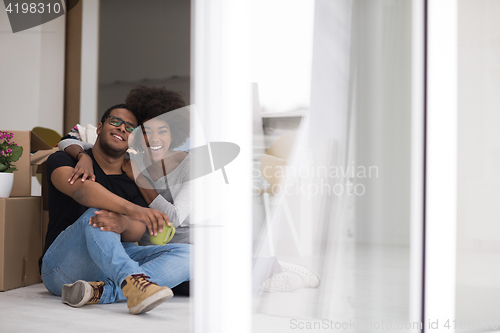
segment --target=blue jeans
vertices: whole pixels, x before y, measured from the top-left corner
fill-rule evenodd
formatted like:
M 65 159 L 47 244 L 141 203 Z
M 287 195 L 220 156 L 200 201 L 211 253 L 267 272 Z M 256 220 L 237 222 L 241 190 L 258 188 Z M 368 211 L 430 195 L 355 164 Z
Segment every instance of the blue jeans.
M 162 246 L 138 246 L 132 243 L 122 243 L 119 234 L 108 231 L 103 231 L 88 224 L 89 220 L 97 209 L 90 208 L 75 222 L 61 233 L 51 245 L 43 257 L 41 272 L 43 282 L 48 291 L 56 295 L 61 295 L 63 285 L 72 283 L 77 280 L 94 281 L 101 281 L 105 282 L 102 296 L 99 303 L 112 303 L 127 299 L 123 296 L 121 285 L 125 278 L 133 274 L 145 274 L 150 277 L 152 282 L 172 288 L 185 281 L 189 281 L 189 262 L 190 244 L 169 244 Z

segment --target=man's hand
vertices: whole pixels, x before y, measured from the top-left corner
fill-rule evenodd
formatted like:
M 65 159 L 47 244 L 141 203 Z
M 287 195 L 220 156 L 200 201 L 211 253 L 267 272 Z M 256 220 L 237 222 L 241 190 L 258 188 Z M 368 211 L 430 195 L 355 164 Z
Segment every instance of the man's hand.
M 69 178 L 68 181 L 72 185 L 81 175 L 83 183 L 87 179 L 95 181 L 95 176 L 93 168 L 93 163 L 91 157 L 84 153 L 80 153 L 77 157 L 79 160 Z
M 157 236 L 158 232 L 162 233 L 163 229 L 163 222 L 165 221 L 167 226 L 171 226 L 168 216 L 164 213 L 152 208 L 146 208 L 137 206 L 131 214 L 129 214 L 129 217 L 134 220 L 138 220 L 144 223 L 147 227 L 151 235 Z
M 94 227 L 94 228 L 98 228 L 102 231 L 110 231 L 114 232 L 118 234 L 122 234 L 126 230 L 128 229 L 128 221 L 125 215 L 112 212 L 105 210 L 100 210 L 95 212 L 95 216 L 91 217 L 88 223 Z

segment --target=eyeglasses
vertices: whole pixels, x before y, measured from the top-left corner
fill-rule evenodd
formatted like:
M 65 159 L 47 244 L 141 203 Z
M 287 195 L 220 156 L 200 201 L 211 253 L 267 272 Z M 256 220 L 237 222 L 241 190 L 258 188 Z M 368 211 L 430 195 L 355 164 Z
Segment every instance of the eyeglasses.
M 114 116 L 109 116 L 104 119 L 104 120 L 108 119 L 109 124 L 113 125 L 111 126 L 119 127 L 123 124 L 125 124 L 125 128 L 127 132 L 131 133 L 136 127 L 135 125 L 129 122 L 127 122 L 118 117 Z

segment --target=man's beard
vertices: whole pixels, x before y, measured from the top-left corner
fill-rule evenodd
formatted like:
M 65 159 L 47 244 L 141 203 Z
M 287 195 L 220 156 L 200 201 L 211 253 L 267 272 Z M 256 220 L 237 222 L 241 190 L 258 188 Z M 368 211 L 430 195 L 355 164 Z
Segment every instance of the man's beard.
M 109 156 L 114 158 L 118 158 L 123 156 L 126 152 L 126 150 L 121 149 L 117 149 L 110 147 L 112 146 L 107 145 L 105 141 L 103 140 L 98 140 L 99 144 L 99 146 L 104 153 Z

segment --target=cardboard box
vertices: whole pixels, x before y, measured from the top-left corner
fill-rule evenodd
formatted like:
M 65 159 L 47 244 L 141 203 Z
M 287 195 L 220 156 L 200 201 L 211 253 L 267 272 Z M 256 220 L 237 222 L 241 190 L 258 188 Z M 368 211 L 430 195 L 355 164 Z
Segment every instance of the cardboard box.
M 42 253 L 42 201 L 41 197 L 19 197 L 15 198 L 4 198 L 0 199 L 0 291 L 8 290 L 41 282 L 41 278 L 39 273 L 38 260 Z
M 31 177 L 34 173 L 39 172 L 39 168 L 46 160 L 50 154 L 57 150 L 57 148 L 52 148 L 35 134 L 30 131 L 12 131 L 14 135 L 13 141 L 23 147 L 23 153 L 19 161 L 13 163 L 19 170 L 14 172 L 14 182 L 11 197 L 27 197 L 31 196 Z

